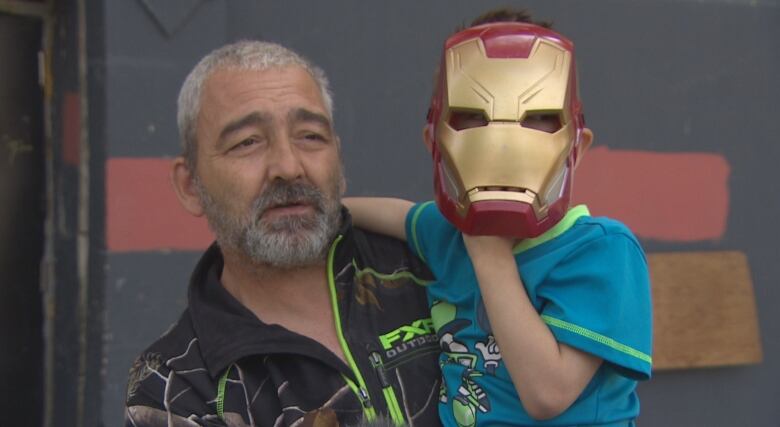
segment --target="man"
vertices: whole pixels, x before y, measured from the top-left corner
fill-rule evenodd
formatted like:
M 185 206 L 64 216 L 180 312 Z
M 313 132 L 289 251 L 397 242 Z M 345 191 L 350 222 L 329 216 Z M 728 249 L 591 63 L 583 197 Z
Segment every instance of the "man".
M 178 124 L 185 152 L 173 162 L 171 178 L 180 203 L 194 216 L 205 215 L 218 240 L 203 255 L 192 276 L 187 310 L 169 331 L 139 356 L 130 372 L 126 416 L 127 426 L 174 425 L 346 425 L 385 416 L 400 424 L 435 425 L 439 375 L 436 359 L 438 347 L 421 284 L 432 277 L 400 242 L 351 228 L 350 218 L 339 202 L 345 186 L 339 155 L 340 142 L 333 129 L 332 100 L 324 73 L 290 50 L 275 44 L 244 41 L 220 48 L 204 57 L 185 80 L 178 100 Z

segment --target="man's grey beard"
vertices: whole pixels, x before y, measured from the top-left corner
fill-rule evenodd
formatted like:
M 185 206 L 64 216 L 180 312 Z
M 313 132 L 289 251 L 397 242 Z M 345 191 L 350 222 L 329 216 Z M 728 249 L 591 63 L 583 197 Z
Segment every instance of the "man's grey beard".
M 233 215 L 224 200 L 217 200 L 203 188 L 198 179 L 194 181 L 210 227 L 222 247 L 236 249 L 246 255 L 256 264 L 264 264 L 284 269 L 319 264 L 325 260 L 330 241 L 338 230 L 340 219 L 339 175 L 330 186 L 331 194 L 327 195 L 314 186 L 306 183 L 275 180 L 268 187 L 253 203 L 247 215 Z M 291 215 L 268 221 L 261 220 L 262 214 L 270 207 L 301 203 L 312 205 L 315 214 L 304 216 Z

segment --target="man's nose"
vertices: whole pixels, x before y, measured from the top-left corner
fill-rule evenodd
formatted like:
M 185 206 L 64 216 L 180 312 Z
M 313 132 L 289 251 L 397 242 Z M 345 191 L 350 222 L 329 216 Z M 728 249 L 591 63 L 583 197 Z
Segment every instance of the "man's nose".
M 290 138 L 285 136 L 278 139 L 274 145 L 269 162 L 268 172 L 270 180 L 277 179 L 294 180 L 300 178 L 304 175 L 304 171 L 299 154 Z

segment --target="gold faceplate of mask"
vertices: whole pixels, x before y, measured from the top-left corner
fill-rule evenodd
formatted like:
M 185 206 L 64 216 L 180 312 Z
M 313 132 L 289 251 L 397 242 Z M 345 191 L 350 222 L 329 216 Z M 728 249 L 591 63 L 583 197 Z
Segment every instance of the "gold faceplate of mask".
M 458 206 L 464 216 L 471 202 L 483 200 L 513 200 L 531 204 L 539 217 L 545 216 L 548 205 L 557 200 L 568 155 L 572 147 L 576 132 L 570 116 L 567 96 L 571 70 L 571 53 L 552 42 L 541 38 L 537 39 L 528 58 L 488 58 L 481 40 L 477 38 L 462 42 L 446 51 L 446 89 L 443 110 L 436 129 L 438 143 L 451 185 L 457 187 Z M 522 127 L 521 123 L 528 112 L 552 112 L 560 115 L 562 127 L 553 133 Z M 483 112 L 488 125 L 455 130 L 447 123 L 451 111 Z M 506 191 L 493 191 L 497 187 L 506 187 Z

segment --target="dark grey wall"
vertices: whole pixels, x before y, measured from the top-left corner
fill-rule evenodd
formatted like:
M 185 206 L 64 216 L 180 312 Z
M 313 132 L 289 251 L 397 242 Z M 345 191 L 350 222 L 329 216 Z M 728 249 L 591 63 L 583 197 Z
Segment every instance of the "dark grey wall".
M 775 256 L 780 201 L 773 182 L 780 148 L 777 101 L 780 97 L 780 1 L 719 1 L 539 0 L 510 3 L 530 7 L 538 17 L 554 20 L 556 28 L 576 41 L 583 98 L 590 127 L 597 135 L 596 143 L 618 148 L 664 151 L 706 151 L 723 153 L 731 165 L 729 226 L 722 240 L 681 244 L 644 241 L 646 250 L 738 250 L 747 253 L 752 270 L 766 361 L 756 366 L 661 373 L 640 387 L 642 426 L 777 426 L 780 419 L 780 312 L 780 266 Z M 350 195 L 396 195 L 418 200 L 430 198 L 430 164 L 419 137 L 429 97 L 432 71 L 438 59 L 441 43 L 454 27 L 489 8 L 511 2 L 457 0 L 370 2 L 364 0 L 334 1 L 145 1 L 105 1 L 108 156 L 172 156 L 178 152 L 175 124 L 175 98 L 182 79 L 200 57 L 218 45 L 241 38 L 258 38 L 280 42 L 306 55 L 329 73 L 336 96 L 336 127 L 342 139 Z M 121 417 L 126 372 L 133 357 L 172 323 L 185 303 L 186 278 L 198 255 L 194 253 L 113 254 L 109 254 L 106 287 L 106 370 L 103 414 L 105 425 L 115 425 Z
M 43 402 L 43 341 L 41 332 L 43 328 L 39 263 L 43 253 L 44 225 L 46 212 L 45 201 L 41 195 L 45 190 L 45 168 L 43 124 L 43 95 L 37 80 L 37 53 L 41 42 L 42 24 L 40 19 L 0 14 L 0 63 L 4 64 L 0 81 L 0 196 L 0 275 L 3 279 L 0 285 L 0 339 L 6 348 L 14 350 L 0 352 L 0 397 L 15 395 L 16 399 L 0 398 L 0 413 L 10 415 L 4 422 L 11 424 L 31 423 L 40 424 L 42 420 L 40 409 Z

